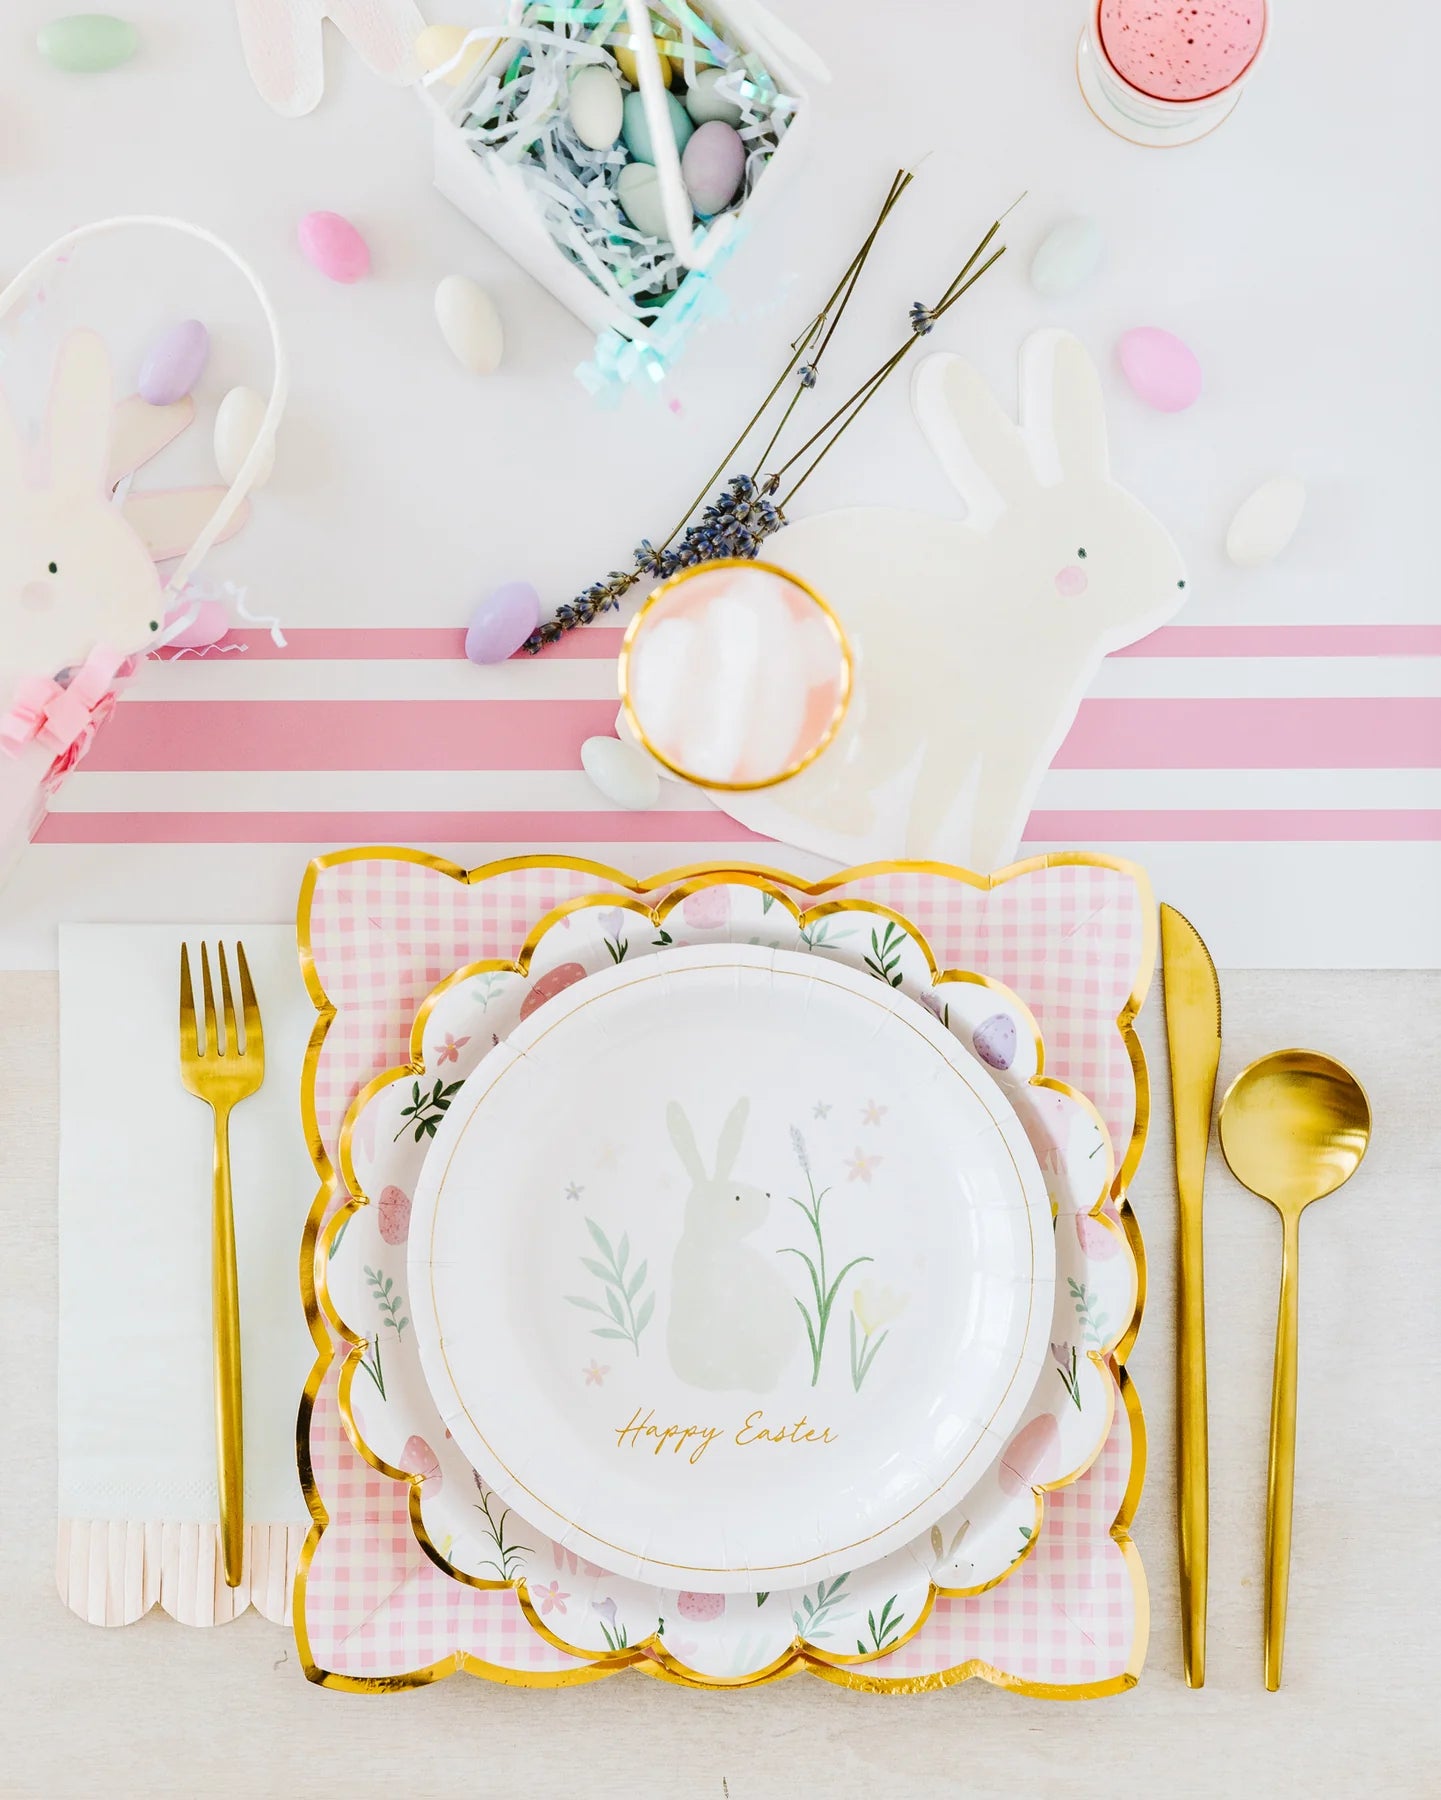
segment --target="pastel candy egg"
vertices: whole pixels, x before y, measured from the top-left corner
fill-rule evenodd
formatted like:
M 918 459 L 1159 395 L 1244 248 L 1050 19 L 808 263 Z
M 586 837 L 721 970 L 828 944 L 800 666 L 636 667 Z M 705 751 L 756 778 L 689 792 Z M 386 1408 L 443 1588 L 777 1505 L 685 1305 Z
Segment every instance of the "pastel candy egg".
M 639 162 L 650 164 L 654 162 L 651 136 L 645 112 L 644 96 L 637 91 L 625 95 L 623 117 L 622 137 L 628 151 Z M 675 95 L 666 95 L 670 120 L 678 152 L 683 152 L 696 127 Z
M 1258 566 L 1270 561 L 1286 547 L 1298 526 L 1306 504 L 1306 487 L 1297 478 L 1280 476 L 1264 481 L 1239 507 L 1231 522 L 1226 539 L 1226 550 L 1231 561 L 1241 566 Z
M 637 230 L 649 236 L 660 238 L 669 237 L 657 171 L 652 165 L 634 160 L 622 168 L 616 182 L 616 196 L 623 210 Z
M 521 1005 L 519 1017 L 522 1022 L 549 1000 L 586 977 L 585 966 L 578 962 L 567 962 L 558 965 L 536 980 Z
M 631 810 L 648 810 L 658 803 L 660 796 L 660 780 L 657 771 L 640 751 L 616 738 L 598 736 L 586 739 L 581 748 L 581 762 L 586 773 L 602 794 L 616 805 Z
M 700 125 L 688 142 L 682 158 L 682 175 L 694 208 L 702 218 L 713 216 L 730 202 L 740 185 L 745 168 L 745 145 L 734 128 L 718 119 Z
M 1201 394 L 1202 374 L 1199 362 L 1188 346 L 1172 333 L 1156 327 L 1138 327 L 1124 333 L 1119 342 L 1118 351 L 1122 369 L 1130 385 L 1141 400 L 1159 410 L 1173 412 L 1189 408 Z
M 434 303 L 436 316 L 445 343 L 462 366 L 473 373 L 490 374 L 498 368 L 502 358 L 504 341 L 501 320 L 493 299 L 485 290 L 466 276 L 454 274 L 444 278 L 437 286 Z
M 615 59 L 626 80 L 634 87 L 638 87 L 640 81 L 636 53 L 626 46 L 617 45 L 612 48 Z M 658 57 L 663 85 L 668 89 L 672 86 L 673 75 L 670 59 L 661 53 Z
M 234 482 L 260 431 L 267 408 L 266 400 L 251 388 L 240 386 L 230 390 L 224 397 L 217 411 L 214 428 L 214 450 L 217 467 L 227 484 Z M 261 458 L 251 484 L 252 491 L 260 488 L 269 480 L 274 464 L 274 445 L 273 440 Z
M 368 247 L 356 227 L 341 215 L 328 211 L 315 211 L 305 215 L 298 225 L 298 239 L 302 253 L 311 264 L 330 279 L 343 284 L 355 283 L 369 273 L 371 264 Z
M 972 1041 L 977 1054 L 988 1066 L 1001 1071 L 1009 1069 L 1014 1062 L 1017 1048 L 1017 1034 L 1014 1020 L 1009 1014 L 994 1014 L 976 1027 L 972 1035 Z
M 195 615 L 183 631 L 167 639 L 168 646 L 180 648 L 204 648 L 218 642 L 228 634 L 231 621 L 228 609 L 222 600 L 212 599 L 195 602 Z M 182 614 L 190 612 L 190 605 L 183 603 L 167 612 L 164 623 L 167 627 Z
M 459 55 L 461 60 L 441 78 L 448 86 L 457 87 L 463 84 L 495 50 L 498 41 L 491 38 L 477 38 L 467 45 L 468 28 L 454 25 L 431 25 L 418 34 L 414 47 L 416 59 L 422 71 L 429 73 L 450 62 Z
M 569 113 L 572 126 L 582 143 L 593 149 L 605 149 L 613 146 L 620 135 L 623 121 L 623 92 L 617 79 L 608 69 L 598 65 L 589 65 L 580 69 L 571 82 L 569 93 Z
M 540 615 L 540 596 L 530 583 L 518 581 L 503 584 L 482 600 L 473 613 L 465 638 L 465 654 L 470 661 L 479 664 L 497 664 L 514 654 L 536 628 Z
M 1098 226 L 1089 218 L 1079 217 L 1062 221 L 1049 232 L 1037 250 L 1031 264 L 1030 279 L 1034 290 L 1043 297 L 1054 299 L 1070 295 L 1096 272 L 1102 252 L 1102 238 Z
M 205 326 L 199 320 L 189 319 L 167 328 L 153 340 L 142 361 L 137 381 L 137 389 L 142 399 L 154 406 L 170 405 L 186 397 L 199 379 L 208 358 L 209 336 Z
M 724 71 L 713 68 L 700 71 L 685 95 L 685 107 L 691 118 L 699 125 L 711 122 L 721 122 L 733 127 L 740 124 L 742 115 L 737 103 L 715 92 Z
M 107 71 L 127 61 L 138 48 L 138 35 L 134 27 L 126 21 L 111 15 L 91 13 L 62 16 L 43 25 L 37 34 L 36 43 L 38 54 L 54 68 L 69 72 L 93 73 Z

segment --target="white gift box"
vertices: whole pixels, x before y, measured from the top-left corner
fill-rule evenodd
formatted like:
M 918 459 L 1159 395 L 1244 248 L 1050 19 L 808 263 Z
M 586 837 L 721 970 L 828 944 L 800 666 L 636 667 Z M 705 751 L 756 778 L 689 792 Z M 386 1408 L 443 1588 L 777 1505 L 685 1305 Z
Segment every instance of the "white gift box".
M 826 79 L 824 66 L 804 42 L 753 0 L 715 0 L 706 15 L 729 45 L 756 57 L 790 103 L 780 141 L 742 201 L 690 237 L 690 206 L 684 195 L 653 38 L 647 29 L 632 36 L 662 192 L 679 260 L 691 268 L 677 293 L 653 316 L 574 261 L 552 234 L 516 156 L 479 144 L 463 128 L 469 99 L 484 76 L 506 66 L 525 39 L 505 38 L 459 90 L 436 84 L 442 70 L 427 78 L 426 91 L 434 109 L 434 178 L 438 190 L 600 338 L 613 331 L 636 345 L 652 347 L 660 360 L 678 347 L 682 326 L 694 316 L 705 285 L 692 278 L 714 270 L 733 250 L 761 207 L 771 208 L 805 149 L 812 107 L 805 81 Z M 525 23 L 530 9 L 514 7 L 504 27 L 475 30 L 458 56 L 464 57 L 470 44 Z M 647 18 L 644 9 L 632 3 L 626 9 L 635 21 Z M 675 228 L 684 214 L 685 234 Z

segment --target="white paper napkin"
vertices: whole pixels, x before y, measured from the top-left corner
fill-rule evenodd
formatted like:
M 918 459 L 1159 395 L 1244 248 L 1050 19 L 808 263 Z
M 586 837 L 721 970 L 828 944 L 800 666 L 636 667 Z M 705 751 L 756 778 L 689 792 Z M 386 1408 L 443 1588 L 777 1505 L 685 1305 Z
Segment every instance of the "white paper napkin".
M 60 1586 L 71 1606 L 96 1622 L 125 1623 L 155 1602 L 195 1624 L 231 1616 L 249 1600 L 270 1617 L 286 1617 L 290 1577 L 308 1519 L 294 1460 L 298 1400 L 313 1357 L 295 1273 L 304 1220 L 316 1187 L 297 1108 L 302 1061 L 315 1016 L 298 969 L 293 927 L 235 926 L 61 926 L 61 1080 L 59 1401 Z M 218 1510 L 211 1355 L 211 1111 L 182 1088 L 178 1058 L 178 946 L 189 941 L 199 1003 L 198 944 L 244 941 L 264 1025 L 266 1072 L 262 1088 L 231 1115 L 231 1152 L 242 1326 L 247 1579 L 233 1594 L 217 1569 Z

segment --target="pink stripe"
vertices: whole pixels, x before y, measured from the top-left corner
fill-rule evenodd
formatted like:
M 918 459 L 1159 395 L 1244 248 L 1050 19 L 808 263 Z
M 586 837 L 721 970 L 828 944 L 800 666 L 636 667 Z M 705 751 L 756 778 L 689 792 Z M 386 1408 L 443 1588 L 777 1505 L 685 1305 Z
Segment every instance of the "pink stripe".
M 1172 699 L 1114 699 L 1085 701 L 1052 766 L 1059 769 L 1395 769 L 1441 767 L 1441 699 L 1424 697 L 1326 698 Z
M 306 771 L 573 770 L 579 767 L 579 747 L 589 735 L 613 735 L 616 701 L 308 701 L 124 702 L 97 737 L 86 767 L 103 771 Z
M 348 661 L 427 661 L 464 659 L 465 628 L 302 628 L 285 631 L 286 647 L 277 646 L 267 631 L 232 631 L 223 641 L 226 648 L 208 651 L 208 658 L 240 661 L 242 652 L 232 646 L 242 646 L 244 661 L 299 660 Z M 549 660 L 612 660 L 620 649 L 623 627 L 598 627 L 572 632 L 542 654 Z M 159 660 L 190 660 L 194 652 L 158 651 Z
M 125 702 L 97 738 L 87 766 L 95 771 L 306 771 L 574 770 L 584 738 L 614 732 L 615 701 L 260 701 Z M 1104 699 L 1086 701 L 1053 766 L 1065 769 L 1431 768 L 1441 766 L 1441 698 Z
M 701 811 L 607 812 L 294 812 L 183 813 L 179 812 L 51 813 L 34 841 L 47 844 L 253 844 L 294 843 L 347 846 L 360 843 L 433 844 L 523 843 L 535 846 L 677 842 L 701 845 L 765 841 L 722 813 L 709 809 Z
M 1357 810 L 1341 811 L 1305 810 L 1085 811 L 1047 811 L 1033 813 L 1022 836 L 1025 842 L 1054 844 L 1198 842 L 1441 842 L 1441 810 Z
M 1149 658 L 1226 657 L 1420 657 L 1441 655 L 1441 626 L 1423 624 L 1363 625 L 1306 625 L 1168 626 L 1117 652 L 1115 656 Z
M 283 843 L 334 845 L 361 843 L 578 845 L 592 843 L 686 842 L 696 844 L 764 842 L 721 813 L 709 811 L 623 814 L 615 812 L 491 813 L 420 812 L 292 813 L 52 813 L 35 840 L 44 844 Z M 1112 811 L 1037 811 L 1023 833 L 1024 842 L 1050 844 L 1204 842 L 1441 842 L 1441 811 L 1408 810 L 1352 811 Z
M 1127 658 L 1249 657 L 1441 657 L 1441 626 L 1422 624 L 1301 625 L 1167 626 L 1114 655 Z M 463 656 L 464 628 L 302 628 L 286 631 L 286 648 L 276 646 L 267 631 L 248 630 L 230 633 L 224 644 L 243 647 L 247 660 L 420 661 L 457 659 Z M 542 654 L 549 660 L 610 660 L 619 650 L 623 627 L 596 626 L 571 633 Z M 161 660 L 175 660 L 180 653 L 162 650 Z M 229 648 L 221 654 L 233 657 L 238 653 Z

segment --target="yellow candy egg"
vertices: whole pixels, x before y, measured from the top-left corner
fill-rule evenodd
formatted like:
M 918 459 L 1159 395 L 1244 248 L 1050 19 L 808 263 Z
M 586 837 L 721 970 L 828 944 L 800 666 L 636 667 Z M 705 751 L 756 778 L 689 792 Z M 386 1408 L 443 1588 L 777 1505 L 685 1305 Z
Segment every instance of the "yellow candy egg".
M 616 61 L 626 80 L 634 87 L 639 87 L 639 77 L 636 56 L 632 50 L 622 45 L 615 45 L 613 51 Z M 672 86 L 672 61 L 663 53 L 658 55 L 663 86 L 668 89 Z
M 421 69 L 428 73 L 446 64 L 460 52 L 468 31 L 466 27 L 447 25 L 431 25 L 421 31 L 414 42 L 415 54 Z M 460 62 L 442 78 L 447 85 L 457 87 L 469 79 L 497 47 L 497 40 L 478 38 L 468 45 Z

